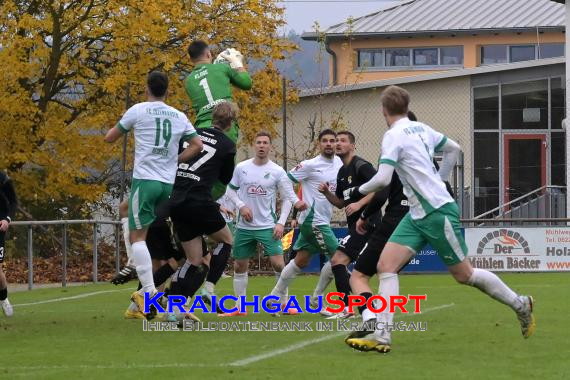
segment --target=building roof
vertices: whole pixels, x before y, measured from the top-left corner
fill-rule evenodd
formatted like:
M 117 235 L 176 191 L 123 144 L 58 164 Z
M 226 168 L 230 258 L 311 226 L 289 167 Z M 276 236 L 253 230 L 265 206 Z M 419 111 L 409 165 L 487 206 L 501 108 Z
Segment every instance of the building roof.
M 399 85 L 403 84 L 442 79 L 451 78 L 513 70 L 560 64 L 565 64 L 565 57 L 559 57 L 553 58 L 500 64 L 488 65 L 471 68 L 448 70 L 436 73 L 379 80 L 346 85 L 326 86 L 328 87 L 300 90 L 299 97 L 310 97 L 351 91 L 385 87 L 391 85 Z
M 492 32 L 506 30 L 512 31 L 543 30 L 564 30 L 565 24 L 565 6 L 557 1 L 545 0 L 411 0 L 390 8 L 329 27 L 323 33 L 328 37 L 344 37 L 348 34 L 353 36 L 388 35 L 412 35 L 442 33 L 455 33 Z M 308 40 L 317 39 L 317 33 L 304 33 L 303 38 Z

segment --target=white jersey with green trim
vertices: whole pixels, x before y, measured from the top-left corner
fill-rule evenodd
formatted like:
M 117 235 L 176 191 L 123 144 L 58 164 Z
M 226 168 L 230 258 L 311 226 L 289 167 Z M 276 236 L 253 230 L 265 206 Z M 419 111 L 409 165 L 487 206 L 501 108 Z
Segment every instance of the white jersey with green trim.
M 276 209 L 276 203 L 277 191 L 279 191 L 280 195 L 294 203 L 297 199 L 293 186 L 284 169 L 270 160 L 264 165 L 256 165 L 253 158 L 241 162 L 237 164 L 234 170 L 233 176 L 229 184 L 232 189 L 236 190 L 239 198 L 252 211 L 253 217 L 252 221 L 248 222 L 242 218 L 238 218 L 237 228 L 251 230 L 265 229 L 274 227 L 278 220 Z
M 127 110 L 117 126 L 124 133 L 134 129 L 135 139 L 135 157 L 133 173 L 133 178 L 148 180 L 154 180 L 170 184 L 174 183 L 176 175 L 179 144 L 181 139 L 186 140 L 198 135 L 185 114 L 159 100 L 154 102 L 144 102 L 136 104 Z
M 447 203 L 454 202 L 454 200 L 447 191 L 444 183 L 440 177 L 433 163 L 433 155 L 447 142 L 447 137 L 423 123 L 411 121 L 407 118 L 402 118 L 393 124 L 383 137 L 380 163 L 393 165 L 403 185 L 405 194 L 410 205 L 410 214 L 413 219 L 420 219 Z
M 310 208 L 300 213 L 298 219 L 299 223 L 303 223 L 308 218 L 312 218 L 311 222 L 313 226 L 322 225 L 329 225 L 332 217 L 333 206 L 324 195 L 319 192 L 318 188 L 320 184 L 328 182 L 330 191 L 334 194 L 337 183 L 337 175 L 339 170 L 343 165 L 342 160 L 336 155 L 329 159 L 319 155 L 312 159 L 303 161 L 289 172 L 288 175 L 295 183 L 301 183 L 302 195 L 302 199 Z

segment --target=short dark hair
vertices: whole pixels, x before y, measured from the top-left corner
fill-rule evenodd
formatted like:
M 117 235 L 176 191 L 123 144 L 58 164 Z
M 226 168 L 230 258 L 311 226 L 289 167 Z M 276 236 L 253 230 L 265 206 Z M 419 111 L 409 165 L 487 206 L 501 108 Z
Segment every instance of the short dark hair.
M 409 111 L 408 109 L 407 116 L 410 121 L 418 121 L 418 119 L 414 112 L 413 113 L 410 109 Z
M 195 60 L 201 57 L 208 48 L 209 48 L 207 43 L 205 41 L 201 40 L 195 40 L 189 45 L 188 49 L 188 53 L 191 59 Z
M 355 144 L 356 138 L 355 140 L 355 136 L 352 132 L 348 131 L 341 131 L 337 133 L 337 136 L 344 135 L 348 136 L 349 140 L 351 144 Z
M 168 78 L 166 74 L 162 72 L 157 71 L 153 71 L 148 74 L 147 79 L 147 85 L 149 90 L 152 95 L 159 98 L 164 97 L 168 88 Z
M 325 129 L 319 133 L 318 138 L 319 142 L 321 140 L 323 136 L 328 135 L 332 135 L 336 137 L 337 136 L 336 132 L 331 129 Z
M 382 106 L 386 111 L 388 115 L 403 115 L 407 114 L 409 105 L 410 99 L 409 93 L 404 89 L 400 87 L 396 86 L 390 86 L 382 92 L 381 98 Z
M 258 137 L 268 137 L 271 144 L 272 142 L 272 137 L 270 133 L 266 131 L 263 130 L 256 133 L 254 141 L 257 140 Z

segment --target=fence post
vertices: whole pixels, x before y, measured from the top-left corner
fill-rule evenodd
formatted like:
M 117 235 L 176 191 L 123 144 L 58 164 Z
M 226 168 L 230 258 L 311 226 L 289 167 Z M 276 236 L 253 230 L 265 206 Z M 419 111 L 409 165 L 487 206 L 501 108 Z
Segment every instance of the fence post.
M 287 100 L 286 95 L 287 97 L 287 85 L 286 78 L 282 77 L 282 119 L 283 128 L 282 132 L 283 142 L 283 167 L 286 172 L 288 171 L 287 166 L 288 155 L 287 150 L 287 120 L 286 122 L 287 117 L 286 106 Z
M 98 242 L 97 227 L 97 223 L 94 223 L 93 226 L 93 282 L 96 283 L 98 282 L 98 248 L 97 246 Z
M 459 158 L 459 162 L 458 189 L 459 195 L 458 199 L 460 215 L 462 218 L 465 216 L 464 209 L 465 196 L 464 187 L 464 156 L 463 152 L 460 152 Z
M 118 276 L 120 269 L 120 231 L 120 227 L 119 225 L 115 225 L 115 232 L 116 250 L 115 259 L 116 273 Z
M 67 283 L 67 225 L 68 224 L 64 223 L 63 228 L 63 247 L 62 268 L 62 287 L 66 287 Z
M 27 240 L 27 244 L 28 266 L 28 289 L 32 291 L 33 285 L 33 234 L 32 229 L 33 231 L 32 225 L 28 226 Z

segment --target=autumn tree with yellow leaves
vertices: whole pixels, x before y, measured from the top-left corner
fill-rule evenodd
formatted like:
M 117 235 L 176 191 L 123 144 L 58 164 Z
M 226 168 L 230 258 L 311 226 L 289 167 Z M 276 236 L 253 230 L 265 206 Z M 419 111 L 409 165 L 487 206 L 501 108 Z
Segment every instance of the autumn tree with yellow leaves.
M 0 102 L 0 134 L 3 143 L 0 152 L 0 169 L 5 169 L 15 182 L 22 205 L 30 217 L 54 218 L 61 207 L 67 207 L 67 217 L 84 217 L 95 202 L 100 202 L 112 178 L 117 178 L 121 145 L 107 146 L 102 139 L 103 133 L 116 123 L 125 110 L 127 87 L 132 103 L 143 101 L 145 76 L 152 69 L 160 69 L 168 73 L 171 85 L 168 103 L 193 117 L 188 99 L 183 90 L 183 79 L 191 69 L 186 49 L 192 39 L 204 39 L 218 50 L 228 47 L 237 48 L 248 58 L 263 62 L 263 68 L 253 74 L 254 88 L 250 93 L 235 90 L 234 96 L 242 109 L 240 123 L 245 139 L 251 138 L 258 129 L 272 129 L 279 117 L 281 80 L 272 63 L 294 48 L 288 41 L 278 38 L 278 28 L 283 25 L 283 11 L 274 0 L 209 0 L 197 1 L 163 0 L 159 2 L 144 0 L 86 0 L 64 1 L 5 0 L 0 3 L 0 59 L 3 91 Z

